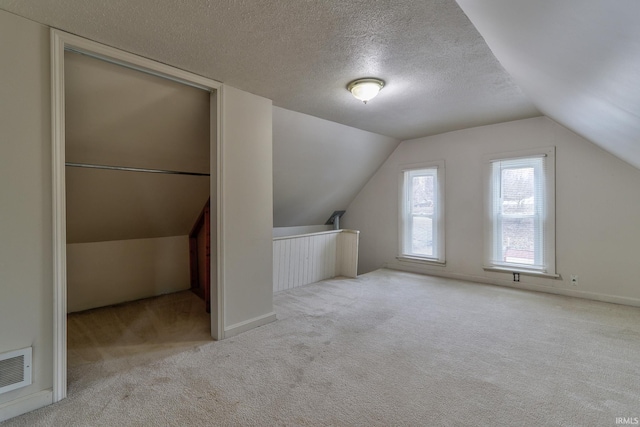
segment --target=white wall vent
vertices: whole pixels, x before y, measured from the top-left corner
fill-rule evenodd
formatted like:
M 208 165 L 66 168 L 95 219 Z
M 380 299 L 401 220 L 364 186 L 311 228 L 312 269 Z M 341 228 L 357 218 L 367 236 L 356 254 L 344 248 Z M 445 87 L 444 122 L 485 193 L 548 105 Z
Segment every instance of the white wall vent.
M 0 354 L 0 394 L 22 387 L 32 384 L 32 347 L 21 349 Z

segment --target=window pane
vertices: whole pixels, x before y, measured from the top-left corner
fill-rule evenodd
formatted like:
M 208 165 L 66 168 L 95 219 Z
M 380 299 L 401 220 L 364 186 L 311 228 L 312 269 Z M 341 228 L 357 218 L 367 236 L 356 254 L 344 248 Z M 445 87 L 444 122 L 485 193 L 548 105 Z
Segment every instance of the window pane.
M 412 178 L 411 211 L 412 215 L 432 215 L 434 207 L 435 181 L 434 176 L 430 175 L 428 176 L 416 176 Z
M 534 196 L 535 192 L 534 177 L 534 167 L 524 167 L 522 168 L 515 168 L 503 169 L 501 175 L 502 201 L 502 213 L 506 215 L 512 214 L 525 215 L 533 215 L 535 210 L 534 207 Z
M 555 274 L 555 263 L 554 248 L 555 242 L 554 201 L 554 182 L 555 148 L 549 147 L 537 153 L 532 150 L 506 153 L 504 160 L 488 155 L 485 173 L 486 193 L 489 199 L 487 206 L 485 254 L 485 261 L 487 267 L 507 268 L 511 266 L 527 270 Z
M 424 216 L 412 216 L 411 254 L 420 255 L 433 256 L 433 235 L 432 218 Z
M 535 241 L 534 218 L 513 218 L 503 217 L 502 222 L 502 233 L 503 261 L 507 262 L 523 264 L 534 264 L 535 258 Z
M 401 205 L 401 222 L 400 249 L 401 255 L 444 261 L 444 244 L 439 226 L 441 226 L 439 215 L 441 215 L 441 203 L 439 167 L 431 167 L 422 169 L 414 169 L 403 171 L 403 201 Z

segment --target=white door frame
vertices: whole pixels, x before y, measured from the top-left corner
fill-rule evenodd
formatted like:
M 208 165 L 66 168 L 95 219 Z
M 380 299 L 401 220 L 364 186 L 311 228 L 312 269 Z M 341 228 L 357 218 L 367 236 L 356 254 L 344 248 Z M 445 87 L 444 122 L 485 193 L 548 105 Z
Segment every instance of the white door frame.
M 211 259 L 211 271 L 216 273 L 211 283 L 211 334 L 214 339 L 224 339 L 223 308 L 224 276 L 222 258 L 222 194 L 221 109 L 224 89 L 221 83 L 172 67 L 54 29 L 51 29 L 52 120 L 52 156 L 53 262 L 53 298 L 54 308 L 53 331 L 53 403 L 66 398 L 67 388 L 67 344 L 66 340 L 67 316 L 66 231 L 65 148 L 65 119 L 64 50 L 72 50 L 144 72 L 207 90 L 211 93 L 210 112 L 210 171 L 211 175 L 210 190 L 212 194 L 211 200 L 216 203 L 216 215 L 211 215 L 216 237 L 217 256 Z

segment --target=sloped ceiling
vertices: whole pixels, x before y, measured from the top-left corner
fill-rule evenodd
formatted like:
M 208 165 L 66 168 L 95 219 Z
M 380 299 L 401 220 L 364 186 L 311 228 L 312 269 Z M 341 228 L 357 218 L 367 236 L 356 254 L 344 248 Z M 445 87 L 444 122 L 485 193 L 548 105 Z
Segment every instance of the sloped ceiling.
M 1 8 L 44 24 L 146 57 L 203 75 L 241 89 L 273 100 L 274 105 L 402 140 L 458 129 L 536 116 L 541 114 L 515 84 L 492 54 L 485 42 L 454 0 L 405 0 L 366 2 L 359 0 L 333 0 L 311 1 L 272 0 L 255 1 L 201 0 L 178 2 L 171 0 L 102 1 L 84 0 L 0 0 Z M 378 98 L 365 105 L 353 98 L 345 88 L 352 79 L 372 76 L 383 78 L 387 84 Z
M 188 235 L 194 225 L 208 198 L 209 188 L 208 177 L 156 174 L 73 168 L 67 168 L 66 174 L 67 190 L 67 243 L 79 243 L 163 237 Z
M 317 224 L 324 224 L 333 212 L 339 210 L 346 210 L 349 204 L 374 173 L 399 144 L 398 140 L 281 108 L 273 107 L 273 175 L 274 227 L 286 227 Z
M 65 52 L 66 138 L 66 162 L 202 173 L 209 173 L 209 93 L 203 91 L 74 53 Z M 209 196 L 209 176 L 176 175 L 66 167 L 67 243 L 76 243 L 188 235 Z
M 539 109 L 546 115 L 640 169 L 640 2 L 633 0 L 618 1 L 588 0 L 552 0 L 530 1 L 495 0 L 457 0 L 461 7 L 478 29 L 497 58 Z

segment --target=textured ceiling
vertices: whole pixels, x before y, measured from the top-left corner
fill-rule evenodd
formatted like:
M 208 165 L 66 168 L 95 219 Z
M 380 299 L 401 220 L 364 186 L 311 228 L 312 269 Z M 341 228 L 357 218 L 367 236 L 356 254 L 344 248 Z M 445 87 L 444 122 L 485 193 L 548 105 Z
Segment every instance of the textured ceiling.
M 344 0 L 280 0 L 250 1 L 194 0 L 187 2 L 164 0 L 112 0 L 108 1 L 78 0 L 0 0 L 1 8 L 44 24 L 196 73 L 273 100 L 274 105 L 399 139 L 406 139 L 440 133 L 451 130 L 535 116 L 541 114 L 514 83 L 493 55 L 481 36 L 454 0 L 406 0 L 384 1 Z M 351 97 L 345 88 L 349 80 L 371 76 L 383 78 L 388 84 L 376 99 L 365 105 Z
M 640 2 L 636 0 L 607 1 L 601 0 L 548 0 L 526 1 L 500 0 L 457 0 L 484 37 L 496 56 L 515 80 L 544 114 L 640 169 L 640 23 Z

